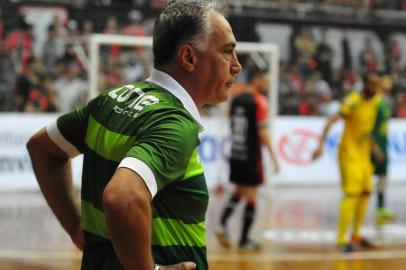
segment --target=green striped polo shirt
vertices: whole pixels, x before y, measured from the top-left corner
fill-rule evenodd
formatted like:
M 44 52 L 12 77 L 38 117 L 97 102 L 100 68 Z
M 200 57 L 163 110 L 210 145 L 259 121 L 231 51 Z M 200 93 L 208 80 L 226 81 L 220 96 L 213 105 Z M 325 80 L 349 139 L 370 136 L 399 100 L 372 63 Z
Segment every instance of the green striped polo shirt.
M 155 263 L 164 265 L 185 261 L 193 261 L 197 263 L 197 269 L 207 269 L 205 238 L 205 217 L 208 201 L 208 193 L 202 164 L 199 158 L 198 149 L 199 142 L 198 133 L 201 128 L 201 120 L 197 109 L 188 93 L 169 75 L 155 69 L 147 81 L 124 86 L 106 91 L 83 107 L 59 117 L 56 122 L 47 127 L 50 138 L 71 157 L 84 153 L 81 198 L 81 220 L 85 235 L 85 246 L 82 264 L 82 269 L 122 269 L 113 249 L 107 230 L 102 201 L 103 190 L 118 167 L 126 167 L 138 173 L 144 180 L 153 198 L 152 203 L 153 214 L 152 227 L 152 250 Z

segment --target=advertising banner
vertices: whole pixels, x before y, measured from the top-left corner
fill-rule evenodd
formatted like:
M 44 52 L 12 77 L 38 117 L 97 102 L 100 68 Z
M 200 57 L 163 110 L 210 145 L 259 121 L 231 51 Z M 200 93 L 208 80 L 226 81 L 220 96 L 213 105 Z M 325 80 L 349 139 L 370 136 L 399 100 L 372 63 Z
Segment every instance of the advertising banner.
M 58 114 L 25 114 L 1 113 L 0 118 L 0 191 L 9 190 L 27 190 L 39 189 L 33 173 L 31 163 L 26 148 L 26 144 L 29 138 L 39 129 L 56 120 Z M 75 184 L 80 184 L 82 155 L 72 161 L 73 173 Z
M 327 119 L 322 117 L 289 117 L 279 116 L 275 121 L 272 133 L 272 139 L 275 153 L 280 163 L 281 168 L 279 175 L 272 175 L 271 161 L 264 150 L 265 158 L 264 163 L 266 179 L 276 184 L 310 185 L 315 184 L 339 184 L 339 173 L 337 159 L 337 147 L 340 141 L 343 127 L 343 120 L 332 127 L 327 137 L 323 155 L 316 161 L 312 161 L 312 153 L 316 149 L 322 130 Z M 209 186 L 228 183 L 228 169 L 227 160 L 230 147 L 230 139 L 227 119 L 212 119 L 204 118 L 205 130 L 201 135 L 200 155 L 205 166 L 206 176 Z M 406 120 L 392 119 L 389 126 L 389 165 L 388 169 L 390 182 L 406 182 Z
M 327 139 L 323 156 L 314 163 L 311 159 L 311 154 L 317 146 L 318 140 L 327 118 L 311 117 L 278 117 L 274 124 L 272 135 L 274 150 L 280 162 L 281 172 L 277 175 L 273 175 L 271 163 L 266 151 L 264 162 L 266 180 L 278 184 L 310 185 L 315 184 L 339 184 L 339 175 L 337 163 L 337 146 L 340 140 L 342 129 L 342 123 L 336 124 L 330 132 Z M 57 114 L 13 114 L 5 113 L 0 115 L 0 191 L 8 190 L 39 189 L 34 177 L 25 144 L 33 133 L 56 119 Z M 204 164 L 207 182 L 209 187 L 228 183 L 228 158 L 230 147 L 229 125 L 226 118 L 211 118 L 203 117 L 205 130 L 200 134 L 201 144 L 199 150 L 201 160 Z M 390 182 L 406 182 L 406 120 L 392 119 L 390 123 L 389 146 L 389 176 Z M 72 161 L 75 185 L 80 186 L 82 155 Z

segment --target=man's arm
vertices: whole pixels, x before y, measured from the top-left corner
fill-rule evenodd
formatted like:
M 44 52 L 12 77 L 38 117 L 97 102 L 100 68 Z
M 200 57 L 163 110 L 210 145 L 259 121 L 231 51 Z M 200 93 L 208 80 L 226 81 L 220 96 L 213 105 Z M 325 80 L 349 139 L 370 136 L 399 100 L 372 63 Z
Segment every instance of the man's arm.
M 125 269 L 154 269 L 154 264 L 151 251 L 151 211 L 151 194 L 142 178 L 138 174 L 131 170 L 126 168 L 119 168 L 114 175 L 106 187 L 103 194 L 103 203 L 107 226 L 113 245 L 118 256 Z
M 72 180 L 71 163 L 68 155 L 55 144 L 49 137 L 45 127 L 33 135 L 27 143 L 27 147 L 38 183 L 43 194 L 48 204 L 65 230 L 70 236 L 75 245 L 81 250 L 83 247 L 83 232 L 80 225 L 80 211 L 75 198 Z
M 144 181 L 138 174 L 131 170 L 126 168 L 118 168 L 116 172 L 106 187 L 103 194 L 103 203 L 107 226 L 115 250 L 121 262 L 126 270 L 150 270 L 154 269 L 154 263 L 151 251 L 151 221 L 152 217 L 151 210 L 151 194 Z M 194 262 L 182 262 L 174 265 L 162 266 L 159 269 L 172 269 L 187 270 L 195 269 L 196 265 Z
M 321 137 L 319 141 L 319 144 L 317 148 L 313 153 L 313 160 L 314 160 L 318 159 L 321 155 L 323 151 L 324 144 L 328 134 L 331 128 L 337 121 L 341 119 L 342 115 L 340 113 L 336 113 L 329 118 L 324 127 L 323 130 Z
M 267 128 L 264 127 L 259 129 L 259 135 L 261 143 L 266 146 L 270 154 L 272 162 L 274 167 L 274 171 L 275 173 L 279 173 L 280 169 L 278 161 L 275 154 L 273 150 L 272 143 L 270 139 L 269 133 Z

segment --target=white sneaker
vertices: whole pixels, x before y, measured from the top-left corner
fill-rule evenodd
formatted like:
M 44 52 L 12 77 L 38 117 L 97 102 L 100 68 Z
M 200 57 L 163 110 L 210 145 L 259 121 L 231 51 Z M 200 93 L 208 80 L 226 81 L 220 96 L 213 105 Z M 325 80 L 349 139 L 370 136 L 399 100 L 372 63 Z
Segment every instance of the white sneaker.
M 241 250 L 250 251 L 257 251 L 261 249 L 261 245 L 258 243 L 249 239 L 245 241 L 240 243 L 239 246 L 239 247 Z
M 215 236 L 216 234 L 217 239 L 222 246 L 225 247 L 229 248 L 231 245 L 231 243 L 228 232 L 225 226 L 221 225 L 220 225 L 216 228 L 215 232 Z

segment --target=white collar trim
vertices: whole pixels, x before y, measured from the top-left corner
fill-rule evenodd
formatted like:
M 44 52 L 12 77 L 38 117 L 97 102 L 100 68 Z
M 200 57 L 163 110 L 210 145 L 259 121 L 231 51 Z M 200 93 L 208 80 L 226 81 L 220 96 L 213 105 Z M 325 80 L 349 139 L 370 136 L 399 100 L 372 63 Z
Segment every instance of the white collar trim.
M 198 124 L 199 128 L 199 132 L 203 131 L 202 119 L 196 105 L 191 97 L 187 91 L 172 77 L 168 74 L 164 72 L 158 70 L 154 68 L 151 73 L 150 77 L 145 80 L 147 81 L 156 84 L 167 90 L 180 100 L 185 108 L 192 116 Z

